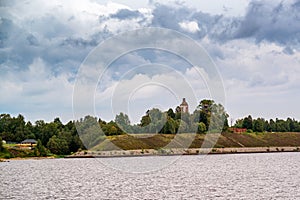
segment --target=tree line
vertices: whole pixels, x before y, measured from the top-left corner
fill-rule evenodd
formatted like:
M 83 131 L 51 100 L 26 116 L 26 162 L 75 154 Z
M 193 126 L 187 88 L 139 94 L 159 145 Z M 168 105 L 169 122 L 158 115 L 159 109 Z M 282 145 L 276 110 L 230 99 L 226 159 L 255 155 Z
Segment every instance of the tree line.
M 236 121 L 234 127 L 239 128 L 246 128 L 250 133 L 251 131 L 258 132 L 300 132 L 300 122 L 294 119 L 288 118 L 285 120 L 276 118 L 274 121 L 274 119 L 266 120 L 262 118 L 253 119 L 251 115 L 248 116 L 237 120 Z
M 44 152 L 43 147 L 46 147 L 51 153 L 58 154 L 67 154 L 75 152 L 79 149 L 89 148 L 96 145 L 104 136 L 119 135 L 129 133 L 158 133 L 169 134 L 195 132 L 200 133 L 204 133 L 208 130 L 221 131 L 217 130 L 224 127 L 227 128 L 228 124 L 227 120 L 228 116 L 224 108 L 221 104 L 217 104 L 212 100 L 202 100 L 199 104 L 196 110 L 192 113 L 185 113 L 181 111 L 180 107 L 175 108 L 175 111 L 171 108 L 166 111 L 162 111 L 156 108 L 147 111 L 138 124 L 131 124 L 128 116 L 123 113 L 116 115 L 115 119 L 108 122 L 92 116 L 86 116 L 76 121 L 70 121 L 64 125 L 59 118 L 55 118 L 52 122 L 46 122 L 42 120 L 37 120 L 34 124 L 30 121 L 26 121 L 20 113 L 17 117 L 13 117 L 8 114 L 0 114 L 0 137 L 7 141 L 19 143 L 26 139 L 35 139 L 39 141 L 37 146 L 40 152 Z
M 207 99 L 201 101 L 195 110 L 191 114 L 187 112 L 183 112 L 179 106 L 174 109 L 170 108 L 164 112 L 156 108 L 147 111 L 141 119 L 139 124 L 131 125 L 128 117 L 125 113 L 121 113 L 115 117 L 115 123 L 120 127 L 126 132 L 135 133 L 161 133 L 165 134 L 188 133 L 204 133 L 209 130 L 218 132 L 224 129 L 228 128 L 228 115 L 224 108 L 221 104 L 217 104 L 212 100 L 205 100 Z
M 162 111 L 156 108 L 153 108 L 147 111 L 138 124 L 131 124 L 128 115 L 123 113 L 122 112 L 115 116 L 115 119 L 108 122 L 96 117 L 90 116 L 86 116 L 75 122 L 77 130 L 83 143 L 87 149 L 91 148 L 103 141 L 108 136 L 127 134 L 150 133 L 170 134 L 185 133 L 196 133 L 203 134 L 208 131 L 213 132 L 220 132 L 226 130 L 228 127 L 228 115 L 222 105 L 216 103 L 212 100 L 203 99 L 199 104 L 195 110 L 191 113 L 183 112 L 179 106 L 174 109 L 170 108 L 166 111 Z
M 8 142 L 19 143 L 26 139 L 34 139 L 38 141 L 37 147 L 36 154 L 41 154 L 45 155 L 45 150 L 44 151 L 45 146 L 51 153 L 63 155 L 64 154 L 70 154 L 71 152 L 75 152 L 80 148 L 84 148 L 84 147 L 77 133 L 74 120 L 64 124 L 62 123 L 59 118 L 55 118 L 54 121 L 48 123 L 42 120 L 38 120 L 33 124 L 29 121 L 26 122 L 23 116 L 20 113 L 17 117 L 13 117 L 8 114 L 0 114 L 0 137 L 4 140 Z

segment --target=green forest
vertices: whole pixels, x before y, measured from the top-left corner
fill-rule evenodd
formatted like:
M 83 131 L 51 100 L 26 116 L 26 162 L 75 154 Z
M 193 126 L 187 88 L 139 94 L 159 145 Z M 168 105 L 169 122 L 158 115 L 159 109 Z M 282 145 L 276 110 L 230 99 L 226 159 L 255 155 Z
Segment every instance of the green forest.
M 251 114 L 249 116 L 242 119 L 238 119 L 235 123 L 234 127 L 239 128 L 246 128 L 248 132 L 254 131 L 255 132 L 300 132 L 300 122 L 294 119 L 288 118 L 285 120 L 276 118 L 274 121 L 274 119 L 266 120 L 263 118 L 252 119 L 252 118 Z
M 37 149 L 40 150 L 38 154 L 45 155 L 44 151 L 59 155 L 66 155 L 79 150 L 92 147 L 96 145 L 106 136 L 127 134 L 128 133 L 159 133 L 163 134 L 194 133 L 204 134 L 208 132 L 228 131 L 228 115 L 222 105 L 216 103 L 212 100 L 205 99 L 199 102 L 198 108 L 191 113 L 182 113 L 179 106 L 174 110 L 171 108 L 166 111 L 162 111 L 156 108 L 147 111 L 138 124 L 131 124 L 128 116 L 123 113 L 116 115 L 115 119 L 108 122 L 92 116 L 86 116 L 78 120 L 70 121 L 64 125 L 59 118 L 55 118 L 52 122 L 47 122 L 40 120 L 34 122 L 26 121 L 24 117 L 20 114 L 15 117 L 5 114 L 0 114 L 0 137 L 8 143 L 19 143 L 26 139 L 34 139 L 38 141 Z M 274 119 L 266 120 L 262 118 L 252 119 L 251 115 L 242 119 L 238 119 L 235 123 L 233 127 L 240 128 L 246 128 L 248 132 L 300 132 L 300 123 L 294 119 L 288 118 L 286 120 L 278 119 Z M 1 151 L 4 150 L 1 143 Z

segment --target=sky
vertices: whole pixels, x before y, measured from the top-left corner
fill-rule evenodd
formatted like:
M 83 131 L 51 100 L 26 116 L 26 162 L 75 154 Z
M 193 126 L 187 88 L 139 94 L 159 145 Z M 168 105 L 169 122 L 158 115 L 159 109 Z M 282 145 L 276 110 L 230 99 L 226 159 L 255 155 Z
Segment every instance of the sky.
M 136 123 L 148 108 L 156 107 L 166 111 L 170 107 L 174 109 L 185 96 L 190 106 L 190 111 L 194 110 L 201 99 L 211 97 L 210 85 L 214 83 L 210 78 L 210 70 L 206 65 L 196 66 L 186 60 L 180 55 L 161 49 L 142 49 L 121 54 L 113 60 L 101 74 L 98 61 L 104 55 L 99 55 L 97 62 L 92 62 L 97 53 L 102 52 L 104 44 L 111 44 L 105 52 L 115 53 L 126 46 L 132 46 L 136 41 L 131 37 L 128 43 L 106 43 L 125 33 L 150 27 L 161 28 L 181 34 L 199 44 L 211 59 L 217 71 L 224 95 L 223 103 L 231 121 L 250 115 L 255 118 L 260 116 L 266 119 L 291 117 L 300 120 L 300 22 L 300 0 L 248 1 L 244 0 L 182 1 L 129 1 L 124 0 L 50 1 L 8 1 L 2 0 L 0 5 L 0 112 L 14 115 L 23 114 L 27 120 L 34 121 L 41 119 L 51 121 L 58 116 L 64 123 L 84 114 L 95 115 L 105 120 L 110 120 L 121 111 L 128 114 L 132 122 Z M 92 94 L 91 103 L 93 110 L 84 110 L 73 105 Z M 79 90 L 77 86 L 81 83 L 83 74 L 93 79 L 85 83 L 86 90 Z M 174 45 L 175 51 L 180 50 L 182 46 Z M 196 54 L 195 49 L 184 49 Z

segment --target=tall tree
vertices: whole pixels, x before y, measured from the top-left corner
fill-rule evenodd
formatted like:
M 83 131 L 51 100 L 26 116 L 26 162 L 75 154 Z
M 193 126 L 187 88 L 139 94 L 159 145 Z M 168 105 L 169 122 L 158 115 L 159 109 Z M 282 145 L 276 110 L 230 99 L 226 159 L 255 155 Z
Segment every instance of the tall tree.
M 271 118 L 269 123 L 270 127 L 270 130 L 268 131 L 273 132 L 277 131 L 277 129 L 275 121 L 272 119 Z
M 130 125 L 130 121 L 128 115 L 121 112 L 118 116 L 117 114 L 115 118 L 115 123 L 117 124 L 119 128 L 123 130 L 123 132 L 130 133 L 132 130 Z
M 253 131 L 259 132 L 263 132 L 264 130 L 264 119 L 260 118 L 259 118 L 255 120 L 253 120 Z
M 227 119 L 229 116 L 226 112 L 224 107 L 220 104 L 217 104 L 212 100 L 205 99 L 200 101 L 199 105 L 197 106 L 197 110 L 199 113 L 199 121 L 197 122 L 201 122 L 205 124 L 207 130 L 213 130 L 218 132 L 223 130 L 228 127 L 228 119 Z
M 243 123 L 243 128 L 250 129 L 252 130 L 253 128 L 253 122 L 252 117 L 250 114 L 249 116 L 244 118 Z
M 210 113 L 214 104 L 215 104 L 214 100 L 203 99 L 203 101 L 202 99 L 197 107 L 198 110 L 208 113 Z
M 169 118 L 168 116 L 167 121 L 164 125 L 162 131 L 162 133 L 167 134 L 175 134 L 176 132 L 176 123 L 170 116 Z

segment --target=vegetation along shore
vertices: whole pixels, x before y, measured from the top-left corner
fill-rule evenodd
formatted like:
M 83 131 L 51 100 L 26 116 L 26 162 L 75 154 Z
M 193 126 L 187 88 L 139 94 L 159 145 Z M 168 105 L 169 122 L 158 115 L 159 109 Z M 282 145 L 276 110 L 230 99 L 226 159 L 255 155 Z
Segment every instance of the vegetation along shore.
M 59 118 L 55 118 L 52 122 L 46 122 L 42 120 L 38 120 L 34 122 L 26 121 L 24 117 L 20 114 L 14 117 L 9 114 L 0 114 L 0 158 L 31 157 L 63 157 L 67 155 L 79 155 L 83 154 L 87 156 L 96 152 L 101 155 L 112 154 L 116 154 L 121 150 L 125 150 L 125 154 L 134 155 L 131 151 L 136 150 L 137 154 L 145 155 L 150 154 L 172 154 L 172 150 L 175 154 L 195 154 L 196 151 L 201 152 L 202 148 L 211 147 L 211 153 L 217 153 L 252 152 L 268 152 L 297 151 L 300 146 L 300 122 L 289 117 L 285 120 L 276 118 L 268 120 L 261 118 L 252 119 L 251 115 L 246 117 L 239 119 L 230 127 L 228 123 L 229 116 L 222 105 L 206 99 L 202 100 L 193 112 L 189 112 L 188 104 L 184 98 L 182 103 L 174 109 L 171 108 L 166 111 L 162 111 L 156 108 L 147 111 L 138 124 L 131 124 L 128 116 L 123 113 L 116 115 L 115 119 L 107 122 L 98 117 L 88 116 L 63 124 Z M 186 148 L 198 150 L 185 152 Z

